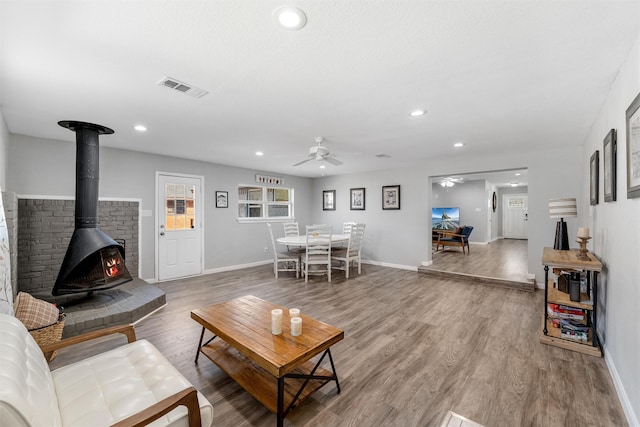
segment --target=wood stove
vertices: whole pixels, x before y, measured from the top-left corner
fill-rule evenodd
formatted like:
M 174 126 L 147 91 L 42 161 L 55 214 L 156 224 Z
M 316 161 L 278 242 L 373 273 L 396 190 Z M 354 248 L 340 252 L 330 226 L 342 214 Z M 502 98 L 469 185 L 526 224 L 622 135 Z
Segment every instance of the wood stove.
M 133 280 L 124 263 L 125 252 L 123 247 L 98 228 L 98 217 L 99 151 L 98 136 L 105 134 L 114 134 L 113 130 L 100 125 L 76 121 L 61 121 L 57 124 L 76 132 L 76 182 L 75 205 L 75 228 L 52 292 L 53 296 L 109 289 Z

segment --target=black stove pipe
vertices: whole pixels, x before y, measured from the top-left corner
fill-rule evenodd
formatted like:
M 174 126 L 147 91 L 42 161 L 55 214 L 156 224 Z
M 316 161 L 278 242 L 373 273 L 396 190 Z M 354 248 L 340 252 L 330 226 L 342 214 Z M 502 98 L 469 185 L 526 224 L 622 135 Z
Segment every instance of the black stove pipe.
M 59 121 L 59 125 L 76 132 L 76 181 L 75 204 L 75 228 L 98 228 L 98 217 L 97 213 L 98 207 L 99 175 L 99 143 L 98 136 L 104 134 L 113 134 L 114 130 L 100 125 L 76 121 Z

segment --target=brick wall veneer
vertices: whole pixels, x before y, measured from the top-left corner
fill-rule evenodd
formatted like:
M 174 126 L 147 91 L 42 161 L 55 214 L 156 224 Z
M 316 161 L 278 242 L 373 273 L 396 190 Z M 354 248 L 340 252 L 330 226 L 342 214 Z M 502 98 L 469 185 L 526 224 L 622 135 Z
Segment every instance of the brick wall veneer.
M 52 290 L 74 228 L 75 200 L 18 199 L 17 289 L 31 293 L 38 297 L 50 299 Z M 138 276 L 138 254 L 139 202 L 127 201 L 99 201 L 98 213 L 100 229 L 112 238 L 125 240 L 126 265 L 133 278 Z

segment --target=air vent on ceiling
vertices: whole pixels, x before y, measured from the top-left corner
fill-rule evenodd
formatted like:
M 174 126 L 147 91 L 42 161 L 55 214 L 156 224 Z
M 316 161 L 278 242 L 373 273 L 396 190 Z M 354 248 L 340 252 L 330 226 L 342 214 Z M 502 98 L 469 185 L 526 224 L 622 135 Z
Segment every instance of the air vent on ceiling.
M 160 81 L 156 84 L 182 92 L 194 97 L 198 98 L 202 97 L 208 93 L 207 91 L 188 84 L 180 81 L 176 79 L 169 77 L 165 77 Z

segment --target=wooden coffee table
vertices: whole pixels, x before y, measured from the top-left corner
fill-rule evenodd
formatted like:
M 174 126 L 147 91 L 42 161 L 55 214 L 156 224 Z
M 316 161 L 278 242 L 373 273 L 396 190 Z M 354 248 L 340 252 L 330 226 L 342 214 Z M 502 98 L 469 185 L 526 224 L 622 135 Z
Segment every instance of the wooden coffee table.
M 225 302 L 193 310 L 190 317 L 203 326 L 195 359 L 196 364 L 201 353 L 211 360 L 268 409 L 277 414 L 277 425 L 282 427 L 285 416 L 306 398 L 330 381 L 335 381 L 338 394 L 340 388 L 330 349 L 332 345 L 344 338 L 344 331 L 302 314 L 302 335 L 295 337 L 291 335 L 288 309 L 250 295 Z M 271 334 L 271 309 L 283 309 L 282 335 Z M 331 371 L 320 366 L 326 355 L 330 363 Z M 206 329 L 215 335 L 203 344 Z M 315 364 L 309 359 L 321 353 L 321 357 Z

